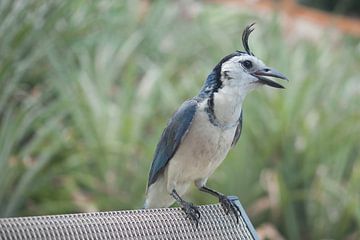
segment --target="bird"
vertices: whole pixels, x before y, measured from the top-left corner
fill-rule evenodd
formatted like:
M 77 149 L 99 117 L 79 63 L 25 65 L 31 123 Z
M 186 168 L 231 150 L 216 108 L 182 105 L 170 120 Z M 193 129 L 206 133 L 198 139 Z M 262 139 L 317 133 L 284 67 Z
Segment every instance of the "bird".
M 254 23 L 245 27 L 242 36 L 242 43 L 245 51 L 236 51 L 222 58 L 207 77 L 198 95 L 184 102 L 171 117 L 158 142 L 150 169 L 147 186 L 144 208 L 157 208 L 168 207 L 177 202 L 187 217 L 198 226 L 199 220 L 201 215 L 198 207 L 192 203 L 185 200 L 183 197 L 193 183 L 201 191 L 217 197 L 226 214 L 232 212 L 235 216 L 238 223 L 240 210 L 230 197 L 210 188 L 206 184 L 208 179 L 223 161 L 228 153 L 237 143 L 241 135 L 243 119 L 243 111 L 242 104 L 247 94 L 262 85 L 266 85 L 276 88 L 283 88 L 285 87 L 269 78 L 270 77 L 288 80 L 286 76 L 273 68 L 266 66 L 260 59 L 256 57 L 250 49 L 248 41 L 250 35 L 254 29 Z

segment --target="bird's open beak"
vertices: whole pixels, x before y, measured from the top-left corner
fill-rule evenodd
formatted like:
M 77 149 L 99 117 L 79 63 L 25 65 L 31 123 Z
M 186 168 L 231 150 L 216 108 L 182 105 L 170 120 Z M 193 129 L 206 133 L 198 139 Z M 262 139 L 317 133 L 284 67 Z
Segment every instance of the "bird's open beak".
M 259 70 L 253 73 L 254 76 L 257 77 L 260 83 L 268 85 L 272 87 L 279 88 L 284 88 L 283 86 L 274 81 L 270 80 L 271 79 L 264 77 L 267 76 L 283 79 L 288 81 L 287 77 L 281 73 L 274 69 L 270 68 L 265 68 L 261 70 Z

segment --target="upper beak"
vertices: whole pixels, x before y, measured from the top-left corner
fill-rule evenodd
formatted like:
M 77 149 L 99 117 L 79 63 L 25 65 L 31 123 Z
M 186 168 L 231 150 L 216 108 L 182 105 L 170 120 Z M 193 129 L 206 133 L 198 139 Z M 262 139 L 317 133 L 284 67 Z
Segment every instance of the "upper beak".
M 257 77 L 260 83 L 264 84 L 277 88 L 284 88 L 283 86 L 274 81 L 270 80 L 271 79 L 264 77 L 267 76 L 283 79 L 288 81 L 287 77 L 281 73 L 276 70 L 272 68 L 265 68 L 260 70 L 259 70 L 252 74 L 256 77 Z

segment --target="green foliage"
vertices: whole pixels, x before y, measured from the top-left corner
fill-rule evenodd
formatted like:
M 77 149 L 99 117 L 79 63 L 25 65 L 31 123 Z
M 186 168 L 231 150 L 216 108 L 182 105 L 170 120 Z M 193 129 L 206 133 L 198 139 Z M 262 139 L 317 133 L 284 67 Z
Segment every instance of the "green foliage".
M 257 25 L 250 44 L 256 55 L 288 76 L 290 80 L 286 90 L 264 88 L 250 94 L 244 105 L 244 130 L 237 147 L 233 149 L 223 164 L 209 181 L 209 185 L 227 194 L 238 195 L 257 226 L 270 222 L 288 239 L 313 239 L 326 238 L 341 239 L 359 234 L 360 218 L 360 124 L 360 97 L 358 67 L 360 63 L 359 39 L 330 41 L 325 34 L 319 43 L 302 41 L 291 43 L 286 41 L 286 34 L 279 29 L 276 19 L 269 22 L 223 7 L 211 5 L 197 5 L 191 7 L 179 4 L 156 1 L 149 6 L 140 1 L 45 1 L 41 0 L 23 1 L 4 0 L 0 6 L 0 216 L 30 215 L 138 208 L 142 206 L 149 167 L 156 144 L 169 116 L 184 100 L 197 94 L 205 77 L 221 57 L 241 47 L 240 36 L 245 24 L 256 21 Z M 189 198 L 199 203 L 208 203 L 215 200 L 193 190 Z

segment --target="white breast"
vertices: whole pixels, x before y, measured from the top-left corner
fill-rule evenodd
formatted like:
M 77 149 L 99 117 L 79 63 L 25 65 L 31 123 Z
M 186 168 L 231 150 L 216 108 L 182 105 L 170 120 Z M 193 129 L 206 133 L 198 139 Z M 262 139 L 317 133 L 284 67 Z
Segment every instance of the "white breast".
M 200 103 L 187 134 L 184 138 L 177 151 L 168 164 L 164 172 L 155 183 L 150 186 L 147 193 L 146 207 L 163 207 L 170 206 L 174 201 L 170 194 L 174 188 L 180 196 L 185 194 L 191 184 L 195 182 L 199 186 L 203 186 L 209 177 L 221 163 L 225 158 L 231 146 L 241 112 L 241 106 L 243 98 L 236 86 L 226 86 L 214 95 L 215 114 L 217 121 L 225 127 L 221 128 L 213 125 L 209 120 L 208 114 L 205 110 L 208 104 L 206 100 Z
M 199 109 L 195 115 L 188 133 L 174 156 L 171 160 L 166 170 L 165 177 L 167 181 L 167 189 L 170 191 L 175 188 L 181 196 L 183 193 L 179 192 L 184 185 L 183 190 L 185 192 L 189 182 L 199 181 L 205 183 L 207 179 L 215 170 L 225 158 L 231 146 L 235 134 L 236 126 L 226 129 L 222 129 L 213 125 L 209 122 L 207 113 L 203 110 L 203 106 L 200 106 Z

